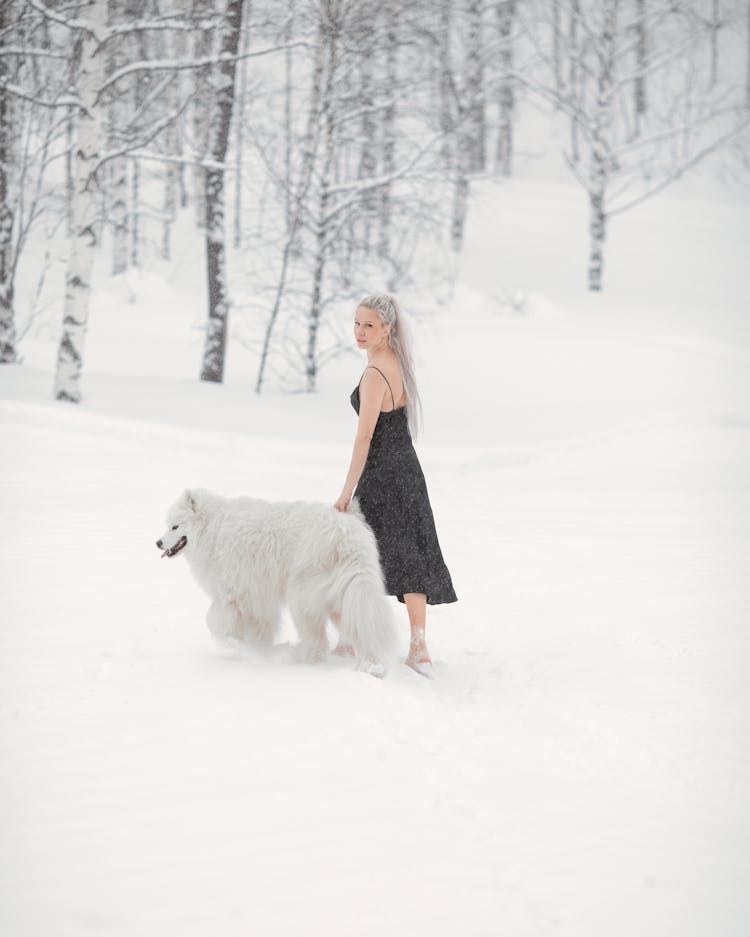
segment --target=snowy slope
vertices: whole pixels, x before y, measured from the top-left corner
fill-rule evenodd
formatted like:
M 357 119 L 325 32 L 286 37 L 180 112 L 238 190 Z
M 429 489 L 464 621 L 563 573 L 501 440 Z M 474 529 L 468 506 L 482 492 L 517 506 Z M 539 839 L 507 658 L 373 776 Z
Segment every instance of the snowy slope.
M 564 247 L 549 217 L 550 191 L 519 188 L 477 199 L 461 279 L 451 308 L 421 322 L 417 333 L 428 424 L 421 450 L 442 543 L 461 602 L 432 610 L 429 627 L 438 678 L 431 683 L 398 666 L 381 682 L 334 662 L 316 667 L 300 665 L 286 642 L 267 660 L 215 647 L 202 623 L 207 603 L 181 560 L 161 560 L 153 541 L 161 534 L 164 510 L 185 485 L 202 484 L 227 493 L 333 501 L 347 466 L 353 421 L 346 396 L 362 364 L 352 356 L 336 363 L 316 397 L 255 397 L 239 373 L 221 389 L 190 381 L 190 318 L 171 308 L 168 333 L 152 326 L 161 356 L 142 355 L 135 374 L 113 364 L 139 341 L 138 322 L 95 337 L 82 408 L 48 402 L 51 377 L 41 344 L 29 345 L 29 364 L 0 370 L 3 465 L 0 475 L 0 732 L 3 747 L 0 930 L 9 935 L 319 934 L 480 935 L 595 937 L 745 935 L 750 912 L 748 616 L 750 602 L 750 346 L 742 329 L 749 293 L 730 245 L 748 238 L 747 220 L 731 205 L 663 201 L 661 227 L 648 235 L 624 217 L 612 292 L 592 299 L 578 290 L 580 271 L 553 260 Z M 664 230 L 712 245 L 699 279 L 672 280 L 661 246 Z M 526 315 L 510 315 L 496 299 L 510 290 L 526 293 Z M 498 229 L 493 197 L 511 222 Z M 538 255 L 537 271 L 527 262 L 532 240 Z M 530 210 L 540 221 L 521 234 Z

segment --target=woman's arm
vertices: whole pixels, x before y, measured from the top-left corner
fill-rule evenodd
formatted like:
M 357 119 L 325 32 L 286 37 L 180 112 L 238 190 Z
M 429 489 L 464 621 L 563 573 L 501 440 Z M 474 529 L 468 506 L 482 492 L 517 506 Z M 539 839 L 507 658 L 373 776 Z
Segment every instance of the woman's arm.
M 365 371 L 359 386 L 360 406 L 358 424 L 350 465 L 342 491 L 334 506 L 338 511 L 345 511 L 348 507 L 367 460 L 370 444 L 386 391 L 385 381 L 377 371 L 370 369 Z

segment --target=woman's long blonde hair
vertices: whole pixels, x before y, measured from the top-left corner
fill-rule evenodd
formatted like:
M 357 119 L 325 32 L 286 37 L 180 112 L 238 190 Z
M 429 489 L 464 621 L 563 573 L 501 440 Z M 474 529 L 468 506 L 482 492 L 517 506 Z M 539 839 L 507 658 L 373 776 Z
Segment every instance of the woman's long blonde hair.
M 377 312 L 384 326 L 390 327 L 389 343 L 397 357 L 405 389 L 408 425 L 412 438 L 416 438 L 422 425 L 422 407 L 416 383 L 413 358 L 411 334 L 403 312 L 394 296 L 387 294 L 370 294 L 360 301 L 359 306 Z

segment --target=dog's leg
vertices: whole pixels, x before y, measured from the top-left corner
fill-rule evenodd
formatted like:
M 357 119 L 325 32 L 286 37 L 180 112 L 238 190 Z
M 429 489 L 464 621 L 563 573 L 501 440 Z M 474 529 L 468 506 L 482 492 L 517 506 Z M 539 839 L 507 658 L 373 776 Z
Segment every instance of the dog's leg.
M 307 663 L 319 663 L 327 657 L 328 651 L 328 641 L 326 631 L 326 625 L 327 617 L 322 608 L 318 607 L 315 603 L 309 604 L 297 596 L 289 600 L 289 610 L 299 633 Z
M 338 640 L 337 644 L 332 653 L 337 656 L 347 658 L 354 658 L 356 655 L 353 647 L 350 643 L 346 643 L 343 638 L 341 632 L 341 615 L 340 611 L 329 611 L 329 617 L 335 626 L 339 634 Z
M 215 600 L 209 608 L 206 617 L 206 621 L 211 634 L 217 639 L 242 638 L 242 626 L 238 608 L 236 602 L 231 602 Z
M 277 636 L 280 619 L 280 607 L 276 604 L 266 602 L 262 604 L 245 596 L 243 601 L 238 604 L 239 610 L 241 634 L 244 639 L 258 648 L 264 649 L 272 646 Z

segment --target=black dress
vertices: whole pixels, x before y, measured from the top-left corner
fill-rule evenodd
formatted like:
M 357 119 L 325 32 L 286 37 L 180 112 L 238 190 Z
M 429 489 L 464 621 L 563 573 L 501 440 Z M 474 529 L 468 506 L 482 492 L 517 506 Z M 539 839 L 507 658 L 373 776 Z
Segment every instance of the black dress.
M 457 598 L 439 546 L 424 476 L 413 445 L 408 425 L 406 407 L 400 407 L 389 411 L 381 411 L 373 433 L 366 463 L 355 492 L 364 516 L 376 537 L 387 591 L 404 603 L 404 593 L 424 593 L 430 605 L 455 602 Z M 359 386 L 351 393 L 351 403 L 359 415 Z

